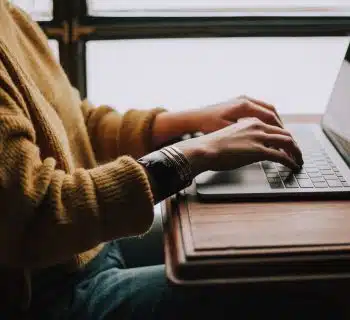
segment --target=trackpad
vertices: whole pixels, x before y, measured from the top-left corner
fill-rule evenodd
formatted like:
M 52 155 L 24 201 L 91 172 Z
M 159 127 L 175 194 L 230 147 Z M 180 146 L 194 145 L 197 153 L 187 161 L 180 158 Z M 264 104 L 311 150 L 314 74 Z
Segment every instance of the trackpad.
M 264 173 L 259 162 L 235 170 L 218 172 L 208 171 L 201 174 L 196 177 L 197 192 L 203 194 L 229 194 L 231 193 L 235 194 L 250 193 L 263 192 L 270 188 L 269 186 Z

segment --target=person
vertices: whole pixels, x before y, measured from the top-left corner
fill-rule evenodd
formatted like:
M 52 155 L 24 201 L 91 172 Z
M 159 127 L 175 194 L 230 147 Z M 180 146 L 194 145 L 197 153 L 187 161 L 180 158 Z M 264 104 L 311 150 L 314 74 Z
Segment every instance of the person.
M 202 171 L 232 169 L 263 160 L 279 162 L 293 169 L 299 168 L 303 163 L 301 152 L 272 105 L 252 98 L 242 96 L 227 102 L 182 112 L 168 112 L 160 107 L 148 111 L 130 110 L 122 115 L 109 106 L 95 107 L 86 100 L 82 101 L 51 53 L 43 33 L 27 14 L 7 1 L 0 0 L 0 197 L 1 209 L 0 232 L 0 282 L 3 294 L 0 303 L 0 318 L 67 319 L 181 319 L 220 310 L 236 314 L 242 299 L 240 294 L 229 293 L 222 289 L 189 289 L 173 286 L 167 281 L 163 265 L 128 269 L 117 240 L 146 233 L 153 223 L 153 205 L 190 184 L 193 178 Z M 194 132 L 204 132 L 202 136 L 168 145 L 175 138 Z M 245 315 L 256 308 L 245 308 Z

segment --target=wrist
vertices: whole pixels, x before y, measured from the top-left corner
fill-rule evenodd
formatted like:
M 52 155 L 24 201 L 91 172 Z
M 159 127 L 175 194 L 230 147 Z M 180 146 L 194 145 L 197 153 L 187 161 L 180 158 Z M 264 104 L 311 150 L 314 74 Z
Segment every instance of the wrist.
M 165 112 L 158 114 L 155 120 L 153 128 L 153 143 L 154 149 L 162 145 L 168 141 L 182 136 L 188 133 L 193 133 L 199 131 L 199 125 L 198 117 L 196 111 L 185 111 L 181 112 Z
M 208 155 L 206 150 L 204 146 L 198 141 L 199 137 L 183 141 L 174 144 L 183 154 L 185 156 L 191 167 L 192 173 L 194 177 L 203 172 L 208 170 Z

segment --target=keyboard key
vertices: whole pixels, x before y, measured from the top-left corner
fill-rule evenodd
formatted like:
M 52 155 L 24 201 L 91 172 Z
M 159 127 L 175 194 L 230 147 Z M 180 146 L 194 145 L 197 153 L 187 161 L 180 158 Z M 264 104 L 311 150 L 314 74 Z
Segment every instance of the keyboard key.
M 317 173 L 320 171 L 315 167 L 311 168 L 306 168 L 307 173 Z
M 282 182 L 280 178 L 281 177 L 276 177 L 274 178 L 269 178 L 267 179 L 269 183 Z
M 278 173 L 266 173 L 267 178 L 279 178 L 279 177 Z
M 308 169 L 313 168 L 315 168 L 315 163 L 314 165 L 311 161 L 311 163 L 304 163 L 303 167 L 307 170 L 305 171 L 308 171 Z
M 339 169 L 336 167 L 332 167 L 333 171 L 335 172 L 339 172 Z
M 320 172 L 324 175 L 333 175 L 334 174 L 332 170 L 320 170 Z
M 331 170 L 331 167 L 329 166 L 321 165 L 317 165 L 317 168 L 321 170 Z
M 309 179 L 308 175 L 305 173 L 296 173 L 294 174 L 295 178 L 300 179 Z
M 284 187 L 282 183 L 283 182 L 273 182 L 275 183 L 270 183 L 270 187 L 273 189 L 284 189 Z
M 347 182 L 345 178 L 342 176 L 338 176 L 339 180 L 342 182 Z
M 312 184 L 311 180 L 302 179 L 298 179 L 298 182 L 301 188 L 313 188 L 313 182 Z
M 312 160 L 304 157 L 303 155 L 303 159 L 304 163 L 303 165 L 306 165 L 313 164 Z
M 324 154 L 320 152 L 314 152 L 310 154 L 312 155 L 311 156 L 314 158 L 318 157 L 322 159 L 324 158 Z
M 303 159 L 304 163 L 303 166 L 312 166 L 313 165 L 313 161 L 311 160 L 312 159 L 308 160 L 304 158 Z
M 308 173 L 309 177 L 313 178 L 316 177 L 322 177 L 322 174 L 319 172 L 310 172 L 312 173 Z
M 278 171 L 281 172 L 289 172 L 293 171 L 289 168 L 284 166 L 282 167 L 278 167 Z
M 293 178 L 294 179 L 289 179 L 284 181 L 284 184 L 286 188 L 299 188 L 299 186 L 296 180 Z
M 343 186 L 346 187 L 350 187 L 349 183 L 347 182 L 342 182 Z
M 337 176 L 335 175 L 326 175 L 323 177 L 327 180 L 339 180 Z
M 325 182 L 314 182 L 315 189 L 316 188 L 328 188 L 328 184 Z
M 328 164 L 328 162 L 323 158 L 313 158 L 312 161 L 316 164 L 321 162 L 325 162 L 327 166 Z
M 280 178 L 285 178 L 291 176 L 292 174 L 292 172 L 281 172 L 278 174 L 282 177 Z
M 268 168 L 270 169 L 264 169 L 265 173 L 277 173 L 278 172 L 277 169 L 273 168 Z
M 327 161 L 323 159 L 321 160 L 315 160 L 315 162 L 314 160 L 315 164 L 320 165 L 327 165 L 328 166 L 329 165 Z
M 316 178 L 311 178 L 311 181 L 315 183 L 316 182 L 325 182 L 326 183 L 325 179 L 322 177 L 314 177 Z
M 286 166 L 280 163 L 276 163 L 275 166 L 278 168 L 286 168 Z
M 340 181 L 336 180 L 327 180 L 328 185 L 331 187 L 342 187 L 343 185 Z
M 338 177 L 342 177 L 342 174 L 339 172 L 335 172 L 335 173 Z

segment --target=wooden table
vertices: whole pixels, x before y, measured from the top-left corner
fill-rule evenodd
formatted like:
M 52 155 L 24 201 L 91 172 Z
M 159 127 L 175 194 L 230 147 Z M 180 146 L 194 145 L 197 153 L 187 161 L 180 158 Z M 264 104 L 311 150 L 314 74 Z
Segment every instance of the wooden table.
M 197 201 L 194 186 L 192 186 L 183 192 L 165 201 L 162 208 L 164 220 L 166 264 L 167 274 L 170 280 L 178 284 L 191 285 L 232 283 L 293 282 L 300 280 L 337 279 L 350 278 L 350 210 L 349 201 L 310 201 L 238 202 L 205 203 Z M 285 117 L 287 122 L 318 122 L 321 116 L 296 116 Z M 264 243 L 261 247 L 238 249 L 240 243 L 249 243 L 250 239 L 254 239 L 254 243 Z M 278 245 L 292 238 L 295 244 L 290 247 Z

